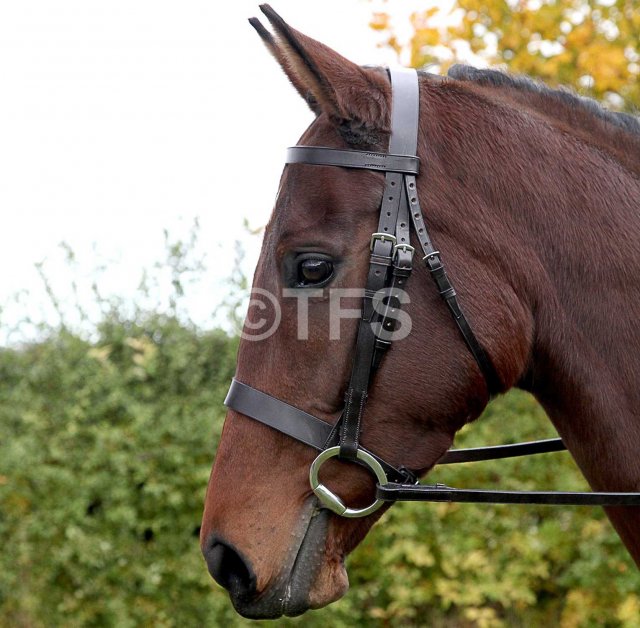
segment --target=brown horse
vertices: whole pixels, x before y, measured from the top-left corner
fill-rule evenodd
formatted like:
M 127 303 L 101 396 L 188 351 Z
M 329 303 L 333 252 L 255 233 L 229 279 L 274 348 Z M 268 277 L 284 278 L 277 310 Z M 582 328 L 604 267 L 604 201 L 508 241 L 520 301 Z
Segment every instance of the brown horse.
M 640 491 L 640 241 L 640 126 L 634 117 L 607 112 L 591 101 L 498 73 L 457 67 L 446 79 L 421 72 L 418 152 L 423 168 L 417 180 L 419 198 L 434 242 L 442 252 L 470 322 L 492 361 L 504 390 L 516 386 L 532 392 L 544 408 L 594 490 Z M 338 420 L 350 368 L 358 321 L 345 317 L 337 340 L 329 331 L 332 313 L 328 289 L 363 287 L 384 181 L 381 173 L 292 163 L 286 167 L 254 277 L 254 286 L 275 295 L 272 305 L 248 310 L 246 335 L 281 312 L 278 330 L 259 341 L 242 340 L 238 356 L 238 379 L 334 424 Z M 320 508 L 309 486 L 308 473 L 315 451 L 237 412 L 229 410 L 208 488 L 201 535 L 202 549 L 214 578 L 228 590 L 237 611 L 250 618 L 299 614 L 341 598 L 349 586 L 344 561 L 384 510 L 361 519 L 344 519 Z M 373 380 L 364 419 L 363 445 L 393 464 L 428 472 L 449 448 L 458 429 L 479 416 L 488 401 L 487 384 L 422 266 L 408 284 L 411 333 L 389 351 Z M 390 84 L 385 70 L 355 65 L 325 46 L 292 29 L 268 7 L 262 8 L 276 31 L 275 39 L 256 21 L 252 22 L 293 84 L 317 115 L 299 143 L 306 145 L 386 151 L 390 129 Z M 355 465 L 332 460 L 324 467 L 323 480 L 351 506 L 370 503 L 375 483 L 369 473 Z M 640 508 L 610 507 L 606 512 L 635 561 L 640 564 Z M 321 287 L 304 301 L 284 296 L 310 285 Z M 302 334 L 298 325 L 299 311 L 306 308 L 307 327 Z M 342 307 L 359 307 L 359 299 L 343 299 Z

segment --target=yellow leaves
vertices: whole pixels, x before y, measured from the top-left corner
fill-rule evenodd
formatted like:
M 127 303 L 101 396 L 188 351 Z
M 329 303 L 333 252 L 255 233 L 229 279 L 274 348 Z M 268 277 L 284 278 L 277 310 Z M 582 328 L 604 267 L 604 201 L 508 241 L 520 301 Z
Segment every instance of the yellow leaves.
M 479 550 L 475 550 L 470 552 L 465 556 L 463 557 L 462 564 L 462 569 L 476 570 L 480 571 L 488 565 L 488 561 L 486 553 Z
M 108 364 L 108 360 L 111 352 L 111 347 L 108 345 L 105 346 L 93 347 L 88 350 L 87 355 L 92 358 L 104 365 Z
M 560 624 L 560 628 L 580 628 L 586 624 L 589 618 L 593 616 L 593 608 L 595 604 L 594 595 L 590 592 L 583 589 L 574 589 L 567 594 L 566 603 L 562 613 Z
M 412 549 L 408 556 L 409 561 L 413 564 L 419 567 L 432 567 L 435 563 L 435 558 L 426 545 L 413 545 Z
M 411 64 L 414 65 L 418 64 L 423 65 L 430 60 L 433 53 L 432 49 L 440 44 L 440 34 L 437 28 L 422 28 L 417 30 L 412 40 L 411 47 Z
M 142 367 L 146 367 L 154 358 L 157 352 L 157 346 L 147 337 L 143 336 L 136 338 L 126 338 L 125 343 L 134 350 L 134 353 L 132 359 L 135 365 Z
M 431 567 L 436 563 L 435 558 L 427 545 L 418 545 L 407 539 L 399 539 L 393 544 L 391 557 L 395 561 L 400 561 L 408 563 L 418 567 Z
M 594 617 L 594 610 L 598 608 L 598 599 L 594 592 L 581 589 L 574 589 L 568 593 L 560 624 L 560 628 L 580 628 L 585 625 L 589 624 L 589 620 Z M 615 610 L 615 617 L 620 623 L 621 628 L 637 628 L 639 624 L 640 610 L 640 598 L 637 594 L 631 593 L 625 597 Z
M 566 37 L 566 45 L 568 48 L 572 48 L 576 50 L 581 50 L 585 47 L 593 44 L 595 36 L 595 30 L 593 22 L 589 21 L 586 21 L 573 27 Z
M 603 42 L 598 42 L 580 52 L 577 58 L 579 67 L 584 68 L 593 78 L 596 85 L 603 91 L 617 91 L 620 85 L 626 81 L 629 77 L 629 72 L 625 55 L 623 50 L 618 48 L 612 47 Z
M 390 29 L 390 17 L 387 13 L 375 12 L 370 21 L 369 26 L 374 30 L 381 31 L 385 30 Z
M 475 623 L 473 624 L 479 628 L 498 628 L 505 625 L 497 616 L 495 609 L 491 608 L 476 608 L 473 607 L 465 609 L 464 614 L 465 618 Z
M 430 60 L 434 53 L 433 49 L 441 44 L 443 40 L 443 34 L 439 14 L 441 10 L 437 5 L 420 12 L 415 12 L 411 14 L 410 19 L 411 24 L 414 30 L 414 35 L 411 41 L 411 64 L 414 65 L 418 64 L 423 65 Z
M 605 98 L 616 93 L 631 106 L 640 107 L 640 85 L 638 79 L 638 59 L 640 55 L 640 9 L 635 0 L 620 0 L 614 3 L 597 0 L 521 0 L 517 2 L 501 0 L 457 0 L 447 15 L 436 6 L 410 16 L 414 34 L 409 44 L 412 65 L 419 67 L 431 62 L 446 67 L 459 50 L 469 49 L 493 65 L 506 64 L 512 71 L 528 74 L 554 84 L 570 85 L 595 98 Z M 384 13 L 376 13 L 372 22 L 374 29 L 389 31 L 387 44 L 399 51 L 400 47 L 391 27 L 389 16 Z M 469 57 L 453 61 L 474 62 Z
M 381 620 L 387 619 L 389 613 L 384 609 L 380 607 L 372 607 L 368 612 L 368 616 L 374 619 Z
M 564 16 L 568 3 L 560 1 L 551 3 L 545 2 L 539 9 L 529 10 L 523 10 L 522 12 L 526 17 L 528 26 L 531 34 L 539 34 L 542 39 L 556 40 L 560 32 L 560 25 Z
M 420 42 L 420 44 L 428 46 L 437 46 L 440 42 L 440 34 L 437 28 L 423 28 L 416 32 L 415 39 Z
M 586 522 L 582 529 L 582 536 L 585 540 L 598 538 L 608 531 L 608 523 L 603 520 L 594 520 L 596 519 Z
M 123 340 L 123 345 L 132 350 L 129 355 L 132 365 L 128 372 L 136 379 L 141 380 L 146 379 L 149 374 L 153 369 L 157 352 L 157 346 L 148 336 L 142 336 L 138 337 L 128 337 Z M 87 351 L 87 356 L 99 362 L 102 367 L 113 370 L 117 369 L 117 365 L 112 362 L 111 357 L 117 353 L 118 349 L 112 345 L 104 345 L 92 347 Z
M 640 596 L 631 593 L 618 607 L 616 614 L 616 618 L 622 623 L 623 628 L 634 628 L 638 626 L 638 619 L 640 616 Z
M 381 12 L 375 12 L 372 17 L 369 23 L 370 28 L 379 32 L 388 32 L 387 38 L 385 44 L 393 49 L 396 53 L 400 52 L 402 47 L 398 42 L 396 37 L 392 31 L 390 17 L 388 14 Z

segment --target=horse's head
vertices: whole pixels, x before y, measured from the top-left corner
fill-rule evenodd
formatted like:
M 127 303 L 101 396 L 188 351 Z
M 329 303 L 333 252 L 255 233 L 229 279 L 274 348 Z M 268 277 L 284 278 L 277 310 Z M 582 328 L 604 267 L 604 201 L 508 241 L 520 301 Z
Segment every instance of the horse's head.
M 358 321 L 351 314 L 360 308 L 369 265 L 371 233 L 375 232 L 386 177 L 381 172 L 292 163 L 286 167 L 254 277 L 254 292 L 238 354 L 237 379 L 333 424 L 339 418 L 352 365 Z M 342 596 L 349 586 L 343 559 L 362 539 L 382 511 L 361 519 L 344 519 L 320 507 L 309 486 L 309 468 L 318 452 L 236 411 L 229 410 L 209 484 L 202 528 L 202 548 L 213 577 L 228 590 L 238 612 L 250 617 L 293 615 L 328 604 Z M 407 316 L 399 329 L 407 332 L 385 356 L 370 385 L 361 440 L 364 446 L 392 464 L 425 473 L 447 451 L 458 428 L 479 414 L 489 399 L 485 379 L 462 340 L 425 269 L 417 268 L 407 290 L 411 301 L 402 306 Z M 275 39 L 256 21 L 252 22 L 293 84 L 318 116 L 301 138 L 301 145 L 386 152 L 390 133 L 391 88 L 385 70 L 356 66 L 325 46 L 288 27 L 268 6 L 263 9 L 278 35 Z M 372 501 L 375 479 L 362 467 L 333 459 L 323 467 L 322 480 L 350 506 L 359 507 Z M 472 297 L 474 281 L 480 279 L 482 266 L 471 260 L 463 277 L 468 309 L 491 355 L 490 316 L 480 313 L 482 288 Z M 429 212 L 426 181 L 432 174 L 418 177 L 418 190 Z M 421 133 L 417 149 L 424 162 L 428 147 Z M 505 372 L 498 356 L 492 356 L 504 380 L 516 376 Z M 461 249 L 455 236 L 449 233 L 452 257 Z

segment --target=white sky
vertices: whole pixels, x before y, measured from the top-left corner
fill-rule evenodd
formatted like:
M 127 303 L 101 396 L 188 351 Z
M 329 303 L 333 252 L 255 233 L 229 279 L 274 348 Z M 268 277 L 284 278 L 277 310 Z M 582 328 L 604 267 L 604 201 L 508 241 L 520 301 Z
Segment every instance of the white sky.
M 35 316 L 51 317 L 34 264 L 46 258 L 52 282 L 64 299 L 70 279 L 57 244 L 65 240 L 77 254 L 77 275 L 88 275 L 98 263 L 108 266 L 103 281 L 108 291 L 127 296 L 135 290 L 142 268 L 162 258 L 164 228 L 177 237 L 184 234 L 197 216 L 201 223 L 201 246 L 209 253 L 210 282 L 193 301 L 193 317 L 199 321 L 214 312 L 224 293 L 220 280 L 230 275 L 232 242 L 243 237 L 242 221 L 245 216 L 253 227 L 264 225 L 270 213 L 286 147 L 295 143 L 312 117 L 246 20 L 260 14 L 257 2 L 243 0 L 170 2 L 154 0 L 68 1 L 33 0 L 29 2 L 5 2 L 0 5 L 0 225 L 0 305 L 19 290 L 27 292 L 24 302 Z M 394 64 L 394 53 L 375 46 L 381 37 L 367 26 L 373 11 L 380 8 L 395 15 L 398 28 L 408 35 L 408 13 L 427 4 L 416 0 L 324 0 L 320 3 L 306 0 L 273 0 L 273 6 L 291 25 L 324 42 L 358 63 Z M 248 265 L 253 266 L 260 243 L 256 237 L 248 242 Z M 7 307 L 4 321 L 21 316 L 16 306 Z

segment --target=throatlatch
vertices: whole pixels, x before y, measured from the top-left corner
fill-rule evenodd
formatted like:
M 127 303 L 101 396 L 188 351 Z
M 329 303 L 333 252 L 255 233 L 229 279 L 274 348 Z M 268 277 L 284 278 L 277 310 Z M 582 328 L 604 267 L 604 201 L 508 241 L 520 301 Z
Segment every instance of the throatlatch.
M 288 148 L 286 162 L 381 171 L 385 173 L 385 184 L 377 230 L 371 235 L 370 246 L 371 253 L 351 373 L 341 418 L 335 426 L 234 379 L 224 405 L 321 451 L 310 468 L 310 483 L 320 502 L 327 508 L 344 517 L 362 517 L 376 511 L 385 502 L 402 500 L 583 505 L 640 505 L 640 493 L 587 493 L 460 490 L 440 485 L 417 485 L 414 473 L 402 467 L 396 468 L 360 446 L 359 439 L 371 376 L 390 347 L 397 322 L 397 311 L 401 308 L 400 294 L 410 277 L 415 249 L 410 243 L 410 224 L 422 251 L 424 263 L 449 309 L 462 337 L 485 378 L 489 395 L 502 391 L 504 387 L 489 357 L 474 333 L 458 301 L 456 293 L 445 271 L 439 251 L 433 246 L 424 221 L 418 198 L 416 180 L 419 170 L 417 147 L 419 120 L 419 88 L 417 71 L 410 69 L 393 69 L 389 71 L 392 89 L 391 133 L 388 153 L 348 150 L 310 146 Z M 376 499 L 369 507 L 358 509 L 348 508 L 341 499 L 319 481 L 319 468 L 332 456 L 366 465 L 378 481 Z M 543 453 L 566 449 L 560 438 L 528 443 L 464 450 L 450 450 L 437 464 L 447 464 Z

